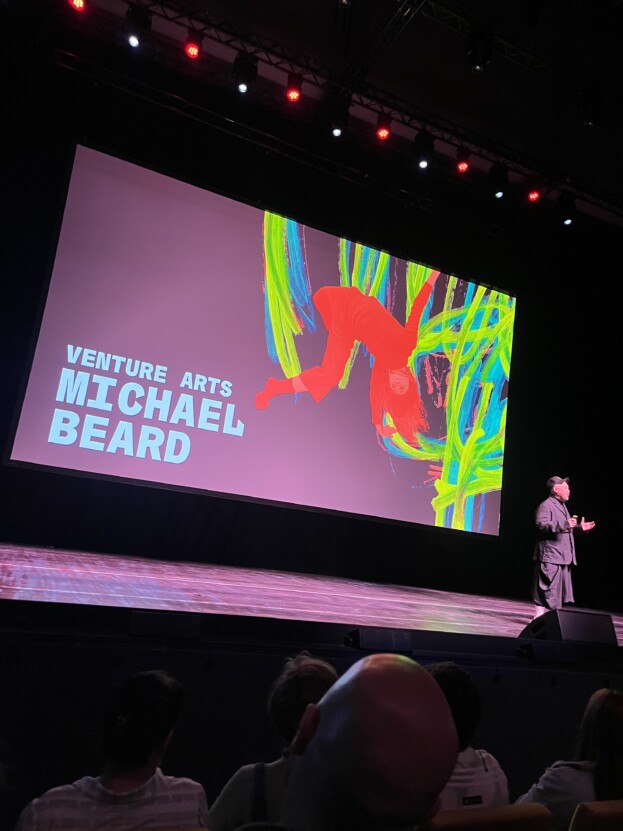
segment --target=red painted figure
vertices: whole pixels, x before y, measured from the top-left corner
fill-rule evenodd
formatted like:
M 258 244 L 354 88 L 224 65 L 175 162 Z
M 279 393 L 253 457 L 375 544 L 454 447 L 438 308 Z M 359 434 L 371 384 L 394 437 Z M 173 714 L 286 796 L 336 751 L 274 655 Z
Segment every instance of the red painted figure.
M 317 403 L 332 389 L 338 385 L 351 354 L 355 341 L 362 342 L 374 358 L 370 379 L 370 404 L 373 424 L 380 435 L 389 436 L 399 432 L 410 444 L 417 444 L 417 433 L 429 429 L 415 374 L 407 363 L 417 344 L 419 326 L 422 314 L 440 272 L 433 271 L 414 300 L 406 325 L 401 325 L 376 298 L 365 295 L 355 287 L 327 286 L 320 288 L 314 295 L 313 300 L 329 334 L 321 364 L 303 371 L 299 375 L 285 379 L 269 378 L 264 388 L 255 398 L 256 409 L 266 409 L 274 396 L 307 391 Z M 390 414 L 396 427 L 382 424 L 384 413 Z

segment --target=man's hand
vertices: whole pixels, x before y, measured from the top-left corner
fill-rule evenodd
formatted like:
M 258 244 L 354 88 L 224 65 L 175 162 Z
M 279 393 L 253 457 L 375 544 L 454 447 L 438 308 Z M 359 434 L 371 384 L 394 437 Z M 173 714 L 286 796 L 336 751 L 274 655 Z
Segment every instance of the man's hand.
M 580 526 L 583 532 L 584 531 L 588 531 L 592 530 L 595 526 L 595 521 L 586 521 L 584 517 L 582 517 L 580 522 Z

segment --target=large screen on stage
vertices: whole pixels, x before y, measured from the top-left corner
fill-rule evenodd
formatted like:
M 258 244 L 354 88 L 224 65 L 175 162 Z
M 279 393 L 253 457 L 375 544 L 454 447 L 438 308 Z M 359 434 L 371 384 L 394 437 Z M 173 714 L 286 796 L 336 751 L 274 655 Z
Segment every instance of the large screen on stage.
M 515 298 L 489 286 L 322 231 L 266 209 L 254 207 L 80 145 L 75 154 L 55 256 L 30 370 L 9 455 L 11 462 L 234 498 L 493 535 L 498 535 Z

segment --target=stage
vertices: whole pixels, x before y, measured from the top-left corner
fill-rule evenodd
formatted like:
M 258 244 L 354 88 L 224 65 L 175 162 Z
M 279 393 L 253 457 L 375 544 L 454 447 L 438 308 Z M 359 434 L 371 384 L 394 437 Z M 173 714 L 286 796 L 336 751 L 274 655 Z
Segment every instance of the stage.
M 116 621 L 123 621 L 137 635 L 196 637 L 208 631 L 212 637 L 279 639 L 291 637 L 302 641 L 347 643 L 358 648 L 404 651 L 423 650 L 517 655 L 517 640 L 533 618 L 532 602 L 453 593 L 407 586 L 374 584 L 341 578 L 225 566 L 133 558 L 78 551 L 5 545 L 0 545 L 0 599 L 14 621 L 17 612 L 46 628 L 53 612 L 63 609 L 65 622 L 73 609 L 76 621 L 80 606 L 85 626 L 108 619 L 114 632 Z M 619 648 L 623 645 L 623 617 L 604 610 L 576 610 L 583 613 L 602 613 L 611 617 Z M 540 651 L 569 658 L 563 644 L 539 644 Z M 585 654 L 591 644 L 581 644 Z
M 617 642 L 610 643 L 528 638 L 521 634 L 533 617 L 530 602 L 271 570 L 146 559 L 90 552 L 1 544 L 0 549 L 0 664 L 5 671 L 2 693 L 6 740 L 15 783 L 9 808 L 15 816 L 25 802 L 52 785 L 71 780 L 95 763 L 97 748 L 82 748 L 77 773 L 71 751 L 32 772 L 32 758 L 48 758 L 41 748 L 68 748 L 67 735 L 93 736 L 93 709 L 101 706 L 111 682 L 141 670 L 162 666 L 182 681 L 188 692 L 184 721 L 168 759 L 169 767 L 206 784 L 209 802 L 240 764 L 256 758 L 273 759 L 279 748 L 265 709 L 266 694 L 286 658 L 304 649 L 331 662 L 340 674 L 367 652 L 398 652 L 424 664 L 451 659 L 468 668 L 479 688 L 487 716 L 479 728 L 480 743 L 502 761 L 514 794 L 525 792 L 537 772 L 565 753 L 560 744 L 580 717 L 589 694 L 602 686 L 623 686 L 623 615 L 611 615 Z M 527 754 L 524 742 L 538 727 L 539 739 Z M 601 610 L 572 610 L 603 618 Z M 82 691 L 67 704 L 73 689 Z

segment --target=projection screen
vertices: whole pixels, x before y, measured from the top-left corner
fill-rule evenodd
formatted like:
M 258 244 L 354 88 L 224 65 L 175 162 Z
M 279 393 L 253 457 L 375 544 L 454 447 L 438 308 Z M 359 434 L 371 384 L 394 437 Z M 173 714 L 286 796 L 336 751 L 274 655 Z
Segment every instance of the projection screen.
M 77 146 L 47 295 L 9 459 L 13 463 L 269 503 L 493 535 L 498 535 L 515 299 L 500 291 L 314 228 L 83 146 Z

